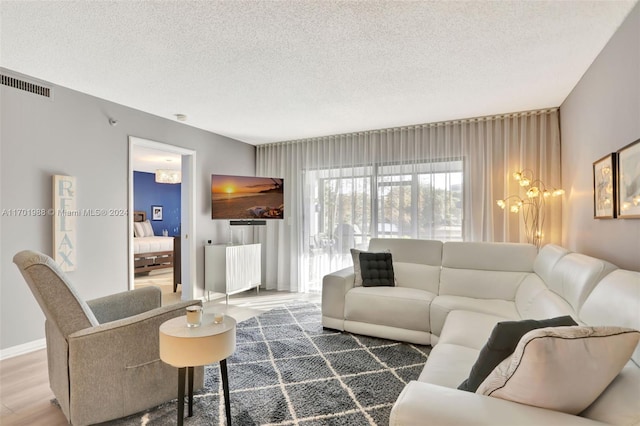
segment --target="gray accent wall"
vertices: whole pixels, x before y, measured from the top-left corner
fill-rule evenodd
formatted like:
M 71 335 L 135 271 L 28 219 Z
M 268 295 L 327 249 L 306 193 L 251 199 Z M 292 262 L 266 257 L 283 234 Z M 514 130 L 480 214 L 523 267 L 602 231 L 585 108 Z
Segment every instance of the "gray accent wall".
M 255 147 L 235 140 L 152 115 L 52 84 L 54 96 L 50 99 L 12 88 L 0 86 L 1 129 L 0 134 L 0 208 L 3 212 L 0 223 L 0 350 L 35 341 L 44 337 L 44 316 L 12 260 L 14 253 L 24 249 L 33 249 L 52 255 L 52 218 L 48 216 L 12 216 L 9 209 L 49 209 L 52 205 L 52 174 L 74 175 L 77 179 L 77 209 L 128 209 L 128 137 L 133 136 L 196 150 L 196 262 L 197 268 L 196 287 L 203 288 L 204 240 L 227 241 L 227 225 L 210 220 L 210 177 L 211 173 L 255 175 Z M 88 299 L 128 290 L 128 217 L 77 217 L 77 270 L 69 273 L 69 277 L 81 296 Z M 109 116 L 117 120 L 117 126 L 110 126 Z M 19 76 L 11 71 L 2 69 L 3 73 Z
M 640 138 L 640 3 L 633 10 L 579 82 L 560 108 L 562 152 L 562 186 L 567 191 L 563 202 L 562 243 L 568 249 L 608 260 L 621 268 L 640 271 L 640 219 L 593 219 L 593 180 L 592 163 L 610 153 Z

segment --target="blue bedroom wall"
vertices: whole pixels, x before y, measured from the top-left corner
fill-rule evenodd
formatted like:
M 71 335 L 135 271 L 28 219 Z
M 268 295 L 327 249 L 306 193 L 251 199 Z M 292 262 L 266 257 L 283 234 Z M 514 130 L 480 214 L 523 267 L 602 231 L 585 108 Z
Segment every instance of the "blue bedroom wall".
M 181 184 L 160 184 L 155 182 L 155 174 L 143 172 L 134 171 L 134 209 L 137 211 L 145 211 L 149 220 L 152 225 L 155 235 L 161 236 L 164 229 L 168 230 L 168 236 L 175 236 L 180 234 L 181 203 Z M 152 206 L 162 206 L 162 220 L 153 220 L 152 210 Z

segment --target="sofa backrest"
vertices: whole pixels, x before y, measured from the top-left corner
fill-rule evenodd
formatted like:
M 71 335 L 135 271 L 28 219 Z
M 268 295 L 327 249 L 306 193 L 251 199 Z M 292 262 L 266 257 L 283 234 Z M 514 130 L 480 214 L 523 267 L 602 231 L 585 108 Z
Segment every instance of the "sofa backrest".
M 594 288 L 602 278 L 618 267 L 606 261 L 577 253 L 568 253 L 563 256 L 551 267 L 550 271 L 545 271 L 542 276 L 548 288 L 568 302 L 576 313 L 579 312 L 580 308 Z
M 549 244 L 541 248 L 534 261 L 533 268 L 535 273 L 526 278 L 518 288 L 515 299 L 517 310 L 522 318 L 535 319 L 543 319 L 566 315 L 571 315 L 578 322 L 578 317 L 577 313 L 571 305 L 564 299 L 553 291 L 549 290 L 545 281 L 550 279 L 553 269 L 560 259 L 571 252 L 557 245 Z
M 570 253 L 570 251 L 560 246 L 552 244 L 547 244 L 541 248 L 534 262 L 534 272 L 545 282 L 549 282 L 551 278 L 552 272 L 558 261 L 565 256 Z
M 579 323 L 578 314 L 568 302 L 552 291 L 548 289 L 545 283 L 537 274 L 533 273 L 524 280 L 517 290 L 515 298 L 516 308 L 522 319 L 534 319 L 539 320 L 557 317 L 559 316 L 570 315 Z
M 597 285 L 586 299 L 579 312 L 579 319 L 590 326 L 615 326 L 626 327 L 640 330 L 640 272 L 618 269 L 605 276 Z M 635 351 L 632 358 L 640 367 L 640 345 Z
M 600 281 L 589 295 L 579 311 L 581 321 L 592 326 L 620 326 L 640 330 L 640 272 L 617 269 L 607 275 Z M 623 369 L 597 400 L 580 415 L 595 420 L 611 424 L 637 424 L 640 417 L 639 391 L 640 381 L 640 344 L 633 353 L 632 358 Z
M 530 244 L 508 243 L 462 242 L 447 242 L 443 244 L 442 266 L 439 295 L 448 295 L 463 296 L 482 299 L 493 299 L 514 300 L 516 292 L 519 286 L 533 271 L 533 266 L 537 253 L 536 247 Z
M 439 285 L 443 242 L 433 240 L 399 239 L 373 238 L 369 244 L 369 251 L 376 251 L 391 250 L 394 272 L 398 286 L 422 289 L 437 294 Z

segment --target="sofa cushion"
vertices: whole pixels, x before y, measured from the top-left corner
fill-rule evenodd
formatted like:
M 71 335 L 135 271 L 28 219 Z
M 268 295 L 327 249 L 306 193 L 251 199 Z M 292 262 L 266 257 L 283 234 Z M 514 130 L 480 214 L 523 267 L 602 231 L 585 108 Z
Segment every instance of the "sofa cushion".
M 557 294 L 547 288 L 543 281 L 537 275 L 533 274 L 524 280 L 517 290 L 515 301 L 517 310 L 521 318 L 542 319 L 567 315 L 577 318 L 577 313 L 569 303 Z
M 437 295 L 439 289 L 440 271 L 440 267 L 428 265 L 416 264 L 398 261 L 394 255 L 393 262 L 395 281 L 396 286 L 408 287 L 428 291 Z
M 532 273 L 528 272 L 498 271 L 491 271 L 467 269 L 455 269 L 443 267 L 441 271 L 440 286 L 439 295 L 447 295 L 462 296 L 480 299 L 500 299 L 513 301 L 520 285 Z
M 464 310 L 454 310 L 449 313 L 441 333 L 438 340 L 438 344 L 453 344 L 468 347 L 480 351 L 486 343 L 492 331 L 497 323 L 505 320 L 505 318 L 495 315 Z
M 578 324 L 569 316 L 563 316 L 539 321 L 530 319 L 518 321 L 506 321 L 498 322 L 494 327 L 486 343 L 480 351 L 478 358 L 471 369 L 470 376 L 458 386 L 458 389 L 471 392 L 475 392 L 478 387 L 493 370 L 505 359 L 512 354 L 523 335 L 532 330 L 546 327 L 569 326 L 574 326 Z
M 550 281 L 553 269 L 560 259 L 570 253 L 570 251 L 560 246 L 553 244 L 547 244 L 540 249 L 535 259 L 533 268 L 535 273 L 545 282 Z
M 586 300 L 579 313 L 580 319 L 589 325 L 596 326 L 604 325 L 625 327 L 640 330 L 640 272 L 618 269 L 605 276 L 598 284 Z M 636 349 L 632 358 L 640 366 L 640 344 Z
M 553 267 L 549 276 L 545 281 L 550 290 L 559 295 L 571 305 L 575 312 L 579 312 L 580 308 L 596 285 L 603 278 L 618 267 L 608 262 L 577 253 L 569 253 L 558 260 Z
M 418 379 L 419 381 L 426 382 L 455 389 L 458 384 L 468 376 L 471 367 L 478 356 L 479 350 L 453 344 L 444 343 L 440 343 L 434 346 L 430 353 L 426 364 Z
M 530 244 L 510 243 L 464 242 L 446 242 L 443 247 L 442 263 L 443 267 L 458 269 L 469 269 L 491 271 L 528 272 L 533 272 L 533 266 L 537 253 L 536 247 Z
M 628 361 L 640 338 L 640 331 L 619 327 L 578 327 L 553 327 L 534 330 L 523 336 L 512 356 L 504 360 L 479 386 L 477 393 L 571 414 L 578 414 L 590 405 L 612 381 Z
M 614 425 L 637 426 L 640 422 L 640 369 L 633 361 L 629 361 L 602 394 L 585 410 L 579 415 L 587 418 Z
M 359 254 L 362 279 L 362 285 L 365 287 L 388 286 L 394 286 L 394 273 L 391 253 L 374 253 L 362 252 Z
M 489 314 L 501 317 L 505 320 L 517 320 L 521 319 L 518 313 L 514 302 L 505 300 L 491 299 L 479 299 L 468 297 L 446 295 L 442 296 L 437 296 L 432 303 L 430 315 L 431 321 L 431 331 L 433 335 L 440 336 L 448 314 L 454 310 L 464 310 Z
M 490 299 L 515 300 L 516 291 L 523 280 L 533 273 L 533 265 L 537 252 L 536 247 L 528 244 L 503 243 L 457 242 L 446 242 L 443 247 L 442 269 L 441 273 L 439 295 L 448 295 L 468 297 L 479 299 Z
M 409 239 L 372 238 L 369 243 L 369 251 L 379 251 L 389 250 L 392 254 L 395 261 L 441 267 L 442 259 L 442 252 L 443 244 L 441 241 L 431 240 Z
M 391 411 L 388 426 L 420 426 L 424 425 L 449 426 L 464 426 L 468 425 L 483 426 L 606 426 L 601 423 L 581 417 L 525 405 L 513 403 L 509 401 L 496 398 L 492 398 L 420 381 L 410 381 L 399 396 Z
M 388 250 L 392 253 L 396 286 L 409 287 L 428 291 L 437 294 L 439 290 L 443 243 L 440 241 L 428 240 L 379 238 L 372 238 L 369 244 L 369 251 L 376 252 Z
M 429 313 L 429 307 L 435 295 L 426 291 L 409 288 L 395 287 L 355 287 L 348 291 L 345 297 L 345 320 L 355 321 L 426 332 L 430 332 Z

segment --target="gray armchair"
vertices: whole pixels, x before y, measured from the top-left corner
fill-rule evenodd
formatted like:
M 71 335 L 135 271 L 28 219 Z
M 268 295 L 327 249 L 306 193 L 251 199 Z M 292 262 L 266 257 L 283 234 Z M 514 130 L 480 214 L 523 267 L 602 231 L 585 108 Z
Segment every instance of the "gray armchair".
M 34 251 L 22 251 L 14 256 L 13 260 L 20 270 L 46 317 L 45 325 L 49 378 L 51 388 L 69 422 L 75 425 L 93 424 L 126 416 L 150 408 L 177 397 L 177 369 L 162 362 L 159 357 L 159 327 L 164 321 L 184 314 L 186 306 L 202 303 L 196 300 L 161 307 L 161 291 L 154 287 L 142 288 L 85 302 L 77 294 L 65 275 L 50 257 Z M 203 367 L 196 367 L 194 390 L 203 387 Z

